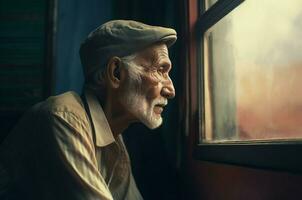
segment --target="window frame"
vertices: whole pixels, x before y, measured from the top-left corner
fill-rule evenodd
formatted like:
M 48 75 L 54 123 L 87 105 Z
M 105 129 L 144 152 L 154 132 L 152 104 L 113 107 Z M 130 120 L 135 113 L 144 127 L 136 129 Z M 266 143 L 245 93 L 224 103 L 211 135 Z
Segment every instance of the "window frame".
M 267 140 L 228 142 L 217 142 L 209 143 L 202 141 L 201 133 L 204 133 L 205 122 L 204 101 L 204 87 L 203 45 L 203 35 L 206 31 L 243 2 L 246 0 L 219 0 L 205 11 L 204 0 L 188 1 L 189 21 L 189 31 L 191 35 L 189 53 L 189 75 L 192 78 L 186 81 L 189 86 L 189 96 L 187 101 L 190 102 L 188 119 L 189 121 L 187 129 L 190 133 L 193 147 L 192 152 L 194 158 L 198 160 L 229 164 L 261 169 L 281 171 L 302 174 L 302 167 L 302 140 L 281 140 L 271 141 Z M 198 13 L 194 15 L 195 10 L 194 5 L 199 7 Z M 199 93 L 196 95 L 196 90 Z

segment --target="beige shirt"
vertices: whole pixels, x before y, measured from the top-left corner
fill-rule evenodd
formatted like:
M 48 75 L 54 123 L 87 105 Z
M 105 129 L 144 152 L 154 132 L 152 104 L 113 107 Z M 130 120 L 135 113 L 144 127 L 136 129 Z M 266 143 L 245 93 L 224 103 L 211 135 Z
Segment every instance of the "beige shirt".
M 40 103 L 35 106 L 28 112 L 1 146 L 0 153 L 0 197 L 6 193 L 12 196 L 20 195 L 16 198 L 28 199 L 85 199 L 90 200 L 94 199 L 111 200 L 138 200 L 143 199 L 140 194 L 137 188 L 131 171 L 130 160 L 121 136 L 114 138 L 104 113 L 96 97 L 90 92 L 86 90 L 85 95 L 87 104 L 85 111 L 85 106 L 81 98 L 75 92 L 68 92 L 61 95 L 48 98 L 45 102 Z

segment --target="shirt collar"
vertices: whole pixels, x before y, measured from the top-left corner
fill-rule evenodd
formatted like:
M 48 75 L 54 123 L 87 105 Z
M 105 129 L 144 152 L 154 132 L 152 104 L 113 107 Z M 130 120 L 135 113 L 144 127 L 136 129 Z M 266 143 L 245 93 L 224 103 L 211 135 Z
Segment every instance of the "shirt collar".
M 101 147 L 102 147 L 106 146 L 116 141 L 115 140 L 113 134 L 110 127 L 103 110 L 97 98 L 92 92 L 87 89 L 84 91 L 88 107 L 91 117 L 91 123 L 94 128 L 95 132 L 95 134 L 96 146 Z

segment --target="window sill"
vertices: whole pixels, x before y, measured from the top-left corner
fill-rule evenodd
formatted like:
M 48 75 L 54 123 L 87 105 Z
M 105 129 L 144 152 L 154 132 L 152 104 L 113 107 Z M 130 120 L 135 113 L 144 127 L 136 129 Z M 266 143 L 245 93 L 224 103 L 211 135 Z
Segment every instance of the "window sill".
M 235 142 L 213 143 L 204 143 L 197 145 L 194 151 L 194 158 L 201 160 L 221 163 L 237 165 L 255 168 L 274 170 L 281 171 L 286 171 L 292 173 L 297 173 L 302 174 L 302 141 L 282 141 L 278 142 L 258 141 L 253 143 L 249 142 Z

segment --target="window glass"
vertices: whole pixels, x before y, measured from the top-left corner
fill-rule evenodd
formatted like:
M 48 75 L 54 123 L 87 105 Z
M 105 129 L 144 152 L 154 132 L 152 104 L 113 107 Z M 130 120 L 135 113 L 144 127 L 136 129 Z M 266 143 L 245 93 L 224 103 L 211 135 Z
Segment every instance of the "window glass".
M 208 9 L 218 1 L 219 0 L 205 0 L 205 8 Z
M 302 0 L 285 1 L 265 0 L 247 0 L 204 33 L 204 71 L 205 129 L 202 141 L 247 140 L 296 139 L 302 138 L 302 38 Z

